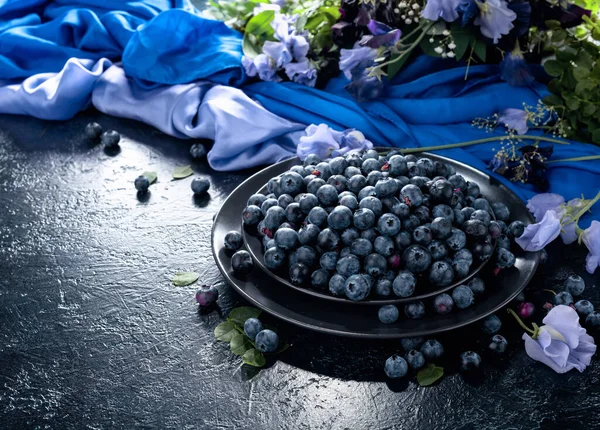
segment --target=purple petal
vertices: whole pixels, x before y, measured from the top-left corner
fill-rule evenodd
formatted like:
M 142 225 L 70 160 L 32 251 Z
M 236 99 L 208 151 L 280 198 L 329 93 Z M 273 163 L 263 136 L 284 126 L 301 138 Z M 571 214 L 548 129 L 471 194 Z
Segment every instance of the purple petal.
M 564 244 L 568 245 L 574 242 L 579 238 L 576 232 L 576 227 L 575 223 L 569 221 L 572 219 L 568 217 L 563 217 L 563 225 L 561 231 L 561 238 Z
M 544 324 L 553 328 L 559 332 L 564 338 L 566 343 L 571 349 L 578 348 L 580 335 L 586 332 L 580 325 L 579 320 L 579 316 L 575 310 L 569 306 L 559 305 L 552 308 L 548 315 L 543 320 Z
M 590 274 L 594 273 L 596 268 L 600 265 L 600 222 L 594 220 L 588 228 L 583 232 L 582 239 L 583 243 L 585 244 L 589 251 L 589 253 L 586 258 L 586 269 Z
M 523 110 L 519 109 L 508 108 L 499 116 L 498 120 L 502 123 L 507 127 L 516 131 L 518 135 L 523 135 L 527 133 L 528 129 L 527 120 L 527 112 Z
M 367 39 L 366 46 L 371 48 L 376 49 L 383 46 L 389 47 L 395 45 L 400 38 L 402 33 L 398 28 L 382 35 L 377 36 L 373 36 Z
M 502 36 L 508 34 L 513 27 L 514 27 L 512 23 L 517 17 L 516 13 L 508 8 L 508 3 L 504 0 L 488 0 L 485 2 L 476 2 L 480 10 L 480 15 L 475 19 L 474 24 L 480 26 L 480 30 L 483 35 L 491 39 L 492 39 L 495 45 Z
M 558 214 L 562 215 L 565 210 L 560 207 L 565 203 L 565 199 L 561 195 L 552 193 L 540 193 L 528 200 L 527 207 L 534 216 L 536 222 L 540 222 L 548 210 L 554 210 Z
M 461 1 L 462 0 L 428 0 L 422 12 L 422 17 L 432 21 L 437 21 L 440 17 L 447 22 L 453 22 L 460 16 L 456 10 Z
M 525 251 L 539 251 L 559 236 L 561 227 L 559 218 L 554 210 L 547 211 L 542 220 L 538 223 L 528 225 L 525 230 L 522 236 L 515 240 Z
M 369 47 L 359 47 L 361 46 L 350 49 L 341 49 L 340 54 L 339 68 L 349 80 L 352 79 L 352 74 L 355 69 L 361 69 L 363 70 L 372 65 L 377 55 L 377 51 Z
M 389 26 L 383 23 L 379 22 L 375 20 L 370 20 L 368 26 L 367 26 L 372 35 L 376 36 L 383 35 L 392 31 L 393 29 Z
M 523 334 L 523 340 L 525 340 L 525 349 L 527 354 L 534 360 L 539 361 L 548 366 L 558 373 L 564 373 L 571 369 L 570 368 L 562 367 L 560 366 L 544 353 L 544 351 L 542 347 L 537 341 L 533 339 L 527 334 Z
M 313 153 L 318 155 L 322 158 L 326 158 L 335 150 L 339 149 L 339 144 L 332 135 L 330 127 L 325 124 L 317 125 L 312 125 L 306 128 L 307 136 L 300 137 L 297 152 L 298 157 L 303 160 L 309 155 Z

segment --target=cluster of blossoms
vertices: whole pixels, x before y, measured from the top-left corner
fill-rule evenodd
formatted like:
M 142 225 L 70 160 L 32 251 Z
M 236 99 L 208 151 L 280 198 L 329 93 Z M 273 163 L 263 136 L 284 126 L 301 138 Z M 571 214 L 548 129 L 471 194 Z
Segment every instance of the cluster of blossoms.
M 252 77 L 257 76 L 262 80 L 278 82 L 283 81 L 280 73 L 284 72 L 288 79 L 301 84 L 314 87 L 317 80 L 317 70 L 307 57 L 309 50 L 308 32 L 298 32 L 294 26 L 298 16 L 288 16 L 278 13 L 278 8 L 271 25 L 274 30 L 274 36 L 278 41 L 265 41 L 262 48 L 262 53 L 253 58 L 243 55 L 242 63 L 248 76 Z M 268 5 L 272 7 L 280 7 L 277 5 Z
M 573 199 L 567 202 L 561 195 L 549 193 L 539 194 L 528 201 L 527 207 L 534 216 L 536 223 L 527 226 L 522 236 L 515 240 L 525 251 L 538 251 L 560 236 L 565 244 L 570 244 L 579 239 L 588 248 L 589 253 L 586 259 L 586 270 L 590 273 L 594 273 L 596 268 L 600 266 L 600 222 L 595 219 L 587 229 L 583 230 L 579 228 L 578 221 L 600 198 L 600 191 L 595 198 L 590 200 L 583 199 Z
M 361 132 L 354 129 L 348 129 L 341 132 L 334 130 L 325 124 L 316 125 L 312 124 L 307 127 L 305 131 L 307 135 L 300 138 L 297 148 L 297 156 L 303 161 L 309 154 L 316 154 L 322 159 L 344 155 L 353 152 L 359 152 L 364 150 L 373 149 L 373 144 Z

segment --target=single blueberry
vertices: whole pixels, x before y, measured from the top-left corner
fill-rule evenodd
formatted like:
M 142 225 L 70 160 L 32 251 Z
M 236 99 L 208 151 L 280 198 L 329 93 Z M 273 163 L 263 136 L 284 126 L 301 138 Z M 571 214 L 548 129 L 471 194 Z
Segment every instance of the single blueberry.
M 448 249 L 444 241 L 434 240 L 427 246 L 428 249 L 431 254 L 433 260 L 436 261 L 441 260 L 447 257 L 448 253 Z
M 365 257 L 372 253 L 373 249 L 373 245 L 371 241 L 363 238 L 358 238 L 353 241 L 350 247 L 353 254 L 361 258 Z
M 319 188 L 316 195 L 320 203 L 324 206 L 332 206 L 338 203 L 338 191 L 331 185 L 326 184 Z
M 121 138 L 120 134 L 116 131 L 112 130 L 109 130 L 101 134 L 101 143 L 103 144 L 105 148 L 112 149 L 118 147 Z
M 236 251 L 240 249 L 243 245 L 243 238 L 241 234 L 237 231 L 229 231 L 225 236 L 224 240 L 224 244 L 225 248 L 229 251 Z
M 456 174 L 449 177 L 448 176 L 448 181 L 452 184 L 454 189 L 459 189 L 462 191 L 466 191 L 467 189 L 467 183 L 465 179 L 460 174 Z
M 333 175 L 339 175 L 343 174 L 345 170 L 349 165 L 348 161 L 343 157 L 334 157 L 330 162 L 330 170 Z
M 446 243 L 451 250 L 457 251 L 465 247 L 467 240 L 465 233 L 457 228 L 453 228 L 450 236 L 446 239 Z
M 413 241 L 414 243 L 426 246 L 433 240 L 433 236 L 430 228 L 425 226 L 419 226 L 413 230 L 412 235 Z
M 353 221 L 353 214 L 351 209 L 345 206 L 340 205 L 334 208 L 332 212 L 328 216 L 327 221 L 329 228 L 337 230 L 343 230 L 351 226 Z
M 366 208 L 362 208 L 354 212 L 353 219 L 354 226 L 360 230 L 365 230 L 373 226 L 375 222 L 376 217 L 372 210 Z
M 359 208 L 359 204 L 357 198 L 353 196 L 348 195 L 343 197 L 339 200 L 340 205 L 347 207 L 352 210 L 355 210 Z
M 414 273 L 419 273 L 427 271 L 431 265 L 432 259 L 431 255 L 427 249 L 420 245 L 410 245 L 404 252 L 402 256 L 402 260 L 407 270 L 408 270 Z
M 458 260 L 466 260 L 470 263 L 468 264 L 471 265 L 473 261 L 473 257 L 471 251 L 465 248 L 456 251 L 453 258 L 453 259 Z
M 396 247 L 399 251 L 404 251 L 407 247 L 411 245 L 412 239 L 412 235 L 407 231 L 401 231 L 401 232 L 397 234 L 394 238 L 394 240 Z
M 310 278 L 310 271 L 309 267 L 304 264 L 300 263 L 295 263 L 290 267 L 289 272 L 289 277 L 292 284 L 297 285 L 302 285 L 307 283 Z
M 271 198 L 266 198 L 261 205 L 261 209 L 263 213 L 263 215 L 266 215 L 266 213 L 271 207 L 278 206 L 278 202 L 277 199 Z
M 267 329 L 264 329 L 257 334 L 255 340 L 256 347 L 260 352 L 267 353 L 272 353 L 276 351 L 278 347 L 279 343 L 279 339 L 277 334 L 271 330 Z
M 288 205 L 285 209 L 285 217 L 289 223 L 297 224 L 301 224 L 305 219 L 305 215 L 300 208 L 299 203 L 294 202 Z
M 290 228 L 279 228 L 275 233 L 274 238 L 276 245 L 283 250 L 288 251 L 295 249 L 299 243 L 298 237 L 298 233 L 294 230 Z
M 327 184 L 328 184 L 334 187 L 338 193 L 341 193 L 347 190 L 348 179 L 346 178 L 342 175 L 333 175 L 327 180 Z
M 454 271 L 455 278 L 459 279 L 464 278 L 467 276 L 470 270 L 471 263 L 467 260 L 459 259 L 453 259 L 451 263 L 452 268 Z
M 280 178 L 276 177 L 270 179 L 267 184 L 267 189 L 268 193 L 276 195 L 278 195 L 280 190 L 279 189 L 279 179 Z
M 240 250 L 233 254 L 231 261 L 231 265 L 233 270 L 236 274 L 243 275 L 249 274 L 253 270 L 254 264 L 251 256 L 246 250 Z
M 471 351 L 467 351 L 460 354 L 460 367 L 462 371 L 466 372 L 473 371 L 479 369 L 481 362 L 481 357 L 475 352 Z
M 429 187 L 429 193 L 432 198 L 435 202 L 444 203 L 449 203 L 453 197 L 454 187 L 450 182 L 445 179 L 439 179 L 432 182 Z
M 514 221 L 508 225 L 508 236 L 513 239 L 522 236 L 525 230 L 525 226 L 523 222 L 519 221 Z
M 391 256 L 393 253 L 395 248 L 394 245 L 394 240 L 387 236 L 378 236 L 373 243 L 373 248 L 375 252 L 384 256 L 387 257 Z
M 410 349 L 405 355 L 405 359 L 410 367 L 415 370 L 419 370 L 421 368 L 425 365 L 425 356 L 421 352 L 414 349 Z
M 320 248 L 325 251 L 330 251 L 337 250 L 340 244 L 340 239 L 339 235 L 334 229 L 326 228 L 320 232 L 317 239 L 317 243 Z
M 451 265 L 444 261 L 435 261 L 431 266 L 429 273 L 429 282 L 433 285 L 439 287 L 449 286 L 454 278 L 454 271 Z
M 328 271 L 324 269 L 317 269 L 312 273 L 311 278 L 311 282 L 313 287 L 320 289 L 324 289 L 328 287 L 330 278 L 330 275 Z
M 385 257 L 379 254 L 373 253 L 365 257 L 364 264 L 364 268 L 367 273 L 368 274 L 375 277 L 379 276 L 385 272 L 387 268 L 387 261 Z
M 464 285 L 457 286 L 452 292 L 452 297 L 458 309 L 464 309 L 470 306 L 474 303 L 474 296 L 473 292 L 469 287 Z
M 446 314 L 452 311 L 454 304 L 452 297 L 448 294 L 444 293 L 437 295 L 434 299 L 434 304 L 433 302 L 434 310 L 439 314 Z
M 341 234 L 341 238 L 342 244 L 346 246 L 350 246 L 354 240 L 360 237 L 360 231 L 353 227 L 350 227 L 342 232 Z
M 588 314 L 585 320 L 586 325 L 591 328 L 596 329 L 600 328 L 600 312 L 595 311 L 589 314 Z
M 368 185 L 358 192 L 357 197 L 357 198 L 359 202 L 363 199 L 367 197 L 376 197 L 376 194 L 374 186 L 368 186 Z
M 439 217 L 444 218 L 448 220 L 452 223 L 454 219 L 454 213 L 453 209 L 449 206 L 445 204 L 439 204 L 435 206 L 434 206 L 432 211 L 432 215 L 435 219 Z
M 293 197 L 287 194 L 281 194 L 277 200 L 278 204 L 278 205 L 285 209 L 290 204 L 294 202 Z
M 314 170 L 313 170 L 312 174 L 323 179 L 323 180 L 327 181 L 331 175 L 331 172 L 329 167 L 329 163 L 325 162 L 321 162 L 316 165 Z
M 312 179 L 306 183 L 306 187 L 307 193 L 309 193 L 313 195 L 315 195 L 321 187 L 327 184 L 323 179 L 315 177 L 311 175 Z M 318 198 L 317 201 L 318 203 Z
M 491 351 L 495 354 L 501 355 L 502 354 L 506 351 L 508 347 L 508 343 L 506 339 L 501 335 L 496 334 L 492 338 L 490 343 L 488 347 L 490 351 Z
M 306 214 L 310 213 L 311 210 L 319 205 L 319 202 L 317 198 L 314 194 L 307 193 L 302 195 L 298 203 L 300 208 L 302 212 Z
M 482 323 L 481 328 L 484 333 L 490 335 L 495 334 L 499 332 L 502 326 L 501 319 L 497 316 L 492 314 L 485 318 Z
M 281 249 L 276 247 L 270 247 L 264 254 L 264 263 L 267 268 L 271 270 L 276 270 L 280 268 L 285 264 L 286 256 L 285 252 Z
M 367 185 L 374 187 L 375 187 L 378 181 L 383 178 L 383 173 L 379 171 L 373 171 L 368 174 L 366 178 L 367 180 Z
M 360 260 L 354 255 L 352 254 L 347 256 L 339 258 L 336 265 L 336 269 L 338 273 L 347 278 L 360 272 Z
M 594 307 L 592 303 L 587 300 L 579 300 L 574 305 L 576 310 L 581 317 L 586 317 L 593 312 L 594 312 Z
M 423 194 L 419 188 L 414 185 L 410 184 L 403 187 L 400 192 L 400 200 L 408 205 L 408 206 L 415 207 L 419 206 L 423 200 Z
M 404 156 L 400 155 L 395 155 L 388 158 L 388 166 L 387 170 L 391 176 L 399 176 L 408 174 L 407 162 Z
M 580 276 L 576 275 L 571 275 L 566 279 L 564 286 L 565 290 L 572 294 L 572 296 L 578 296 L 582 294 L 585 289 L 585 282 Z
M 394 236 L 400 232 L 401 226 L 401 222 L 399 218 L 395 215 L 390 213 L 382 214 L 377 223 L 377 229 L 382 235 L 389 236 Z
M 295 263 L 301 263 L 310 268 L 315 266 L 318 261 L 318 257 L 317 253 L 314 248 L 306 245 L 303 245 L 296 250 L 294 254 L 296 259 Z
M 356 301 L 360 301 L 366 298 L 369 294 L 371 289 L 371 285 L 368 279 L 363 275 L 356 274 L 347 278 L 344 286 L 344 290 L 347 297 L 351 300 Z
M 391 324 L 397 321 L 399 317 L 399 312 L 397 307 L 393 305 L 384 305 L 379 309 L 378 314 L 379 319 L 382 323 L 387 324 Z
M 431 223 L 430 231 L 433 237 L 437 239 L 446 239 L 451 236 L 452 232 L 452 222 L 448 218 L 440 217 L 435 217 Z
M 510 212 L 508 208 L 503 202 L 492 203 L 492 209 L 496 219 L 499 220 L 506 222 L 509 220 L 510 216 Z
M 267 210 L 264 220 L 264 224 L 267 229 L 274 231 L 285 221 L 286 217 L 286 213 L 284 209 L 278 206 L 273 206 Z
M 399 297 L 410 297 L 414 293 L 416 286 L 417 281 L 413 273 L 405 270 L 398 272 L 398 273 L 393 282 L 393 290 L 395 294 Z
M 403 377 L 407 374 L 408 370 L 408 365 L 405 359 L 397 355 L 393 355 L 387 359 L 385 363 L 384 370 L 388 378 L 393 379 L 398 379 Z
M 384 177 L 377 181 L 375 186 L 375 190 L 379 198 L 390 197 L 395 195 L 398 191 L 398 185 L 394 179 L 390 177 Z
M 334 274 L 329 281 L 329 290 L 333 295 L 338 296 L 344 296 L 345 292 L 344 285 L 345 287 L 346 278 L 339 274 Z
M 208 307 L 212 305 L 217 301 L 219 294 L 218 290 L 215 286 L 211 285 L 202 285 L 196 293 L 196 299 L 198 303 L 201 307 Z
M 477 183 L 469 181 L 468 183 L 467 181 L 467 188 L 465 192 L 467 196 L 477 199 L 480 195 L 481 194 L 480 189 L 480 188 Z
M 295 172 L 289 171 L 280 176 L 279 182 L 279 188 L 281 194 L 288 194 L 292 196 L 295 196 L 303 191 L 305 186 L 304 181 L 302 176 Z
M 135 179 L 134 184 L 135 188 L 141 193 L 145 193 L 149 190 L 150 183 L 149 179 L 145 176 L 144 175 L 140 175 Z
M 476 261 L 482 261 L 486 260 L 490 258 L 492 254 L 494 249 L 492 244 L 487 241 L 480 241 L 475 243 L 471 250 L 474 257 Z M 506 254 L 505 257 L 510 258 L 510 255 Z M 508 251 L 505 248 L 504 251 Z
M 376 281 L 375 286 L 375 293 L 380 296 L 385 297 L 387 297 L 391 295 L 392 289 L 392 283 L 393 282 L 388 279 L 381 278 Z
M 95 142 L 99 140 L 103 132 L 103 129 L 101 125 L 95 122 L 92 122 L 87 124 L 84 130 L 84 133 L 87 139 L 88 139 Z
M 404 309 L 405 315 L 409 318 L 414 319 L 418 319 L 423 317 L 425 313 L 425 304 L 421 301 L 417 301 L 412 303 L 405 305 Z
M 482 222 L 488 228 L 491 221 L 492 220 L 489 212 L 484 210 L 475 210 L 471 215 L 470 219 L 473 220 L 478 220 Z
M 361 208 L 370 209 L 375 215 L 377 217 L 381 216 L 383 209 L 383 205 L 381 201 L 377 197 L 371 196 L 367 196 L 359 200 L 359 207 Z
M 444 354 L 444 349 L 441 343 L 434 339 L 429 339 L 423 343 L 420 350 L 423 354 L 427 360 L 431 362 L 440 359 Z
M 497 267 L 502 269 L 511 267 L 515 265 L 516 257 L 510 251 L 504 248 L 497 248 L 496 263 Z
M 320 260 L 320 266 L 324 269 L 328 270 L 333 271 L 336 269 L 336 265 L 338 260 L 338 254 L 335 252 L 326 252 L 321 255 Z
M 474 295 L 474 296 L 478 296 L 483 294 L 485 290 L 485 284 L 483 280 L 477 277 L 475 277 L 470 280 L 469 281 L 467 285 Z
M 362 174 L 358 174 L 353 176 L 348 179 L 348 189 L 354 193 L 354 194 L 358 194 L 367 184 L 367 180 Z
M 354 176 L 359 175 L 363 176 L 362 175 L 362 172 L 360 168 L 355 166 L 350 165 L 344 172 L 344 176 L 348 179 L 349 179 Z M 366 177 L 365 179 L 365 184 L 366 182 Z
M 191 183 L 191 188 L 194 194 L 199 195 L 201 195 L 206 194 L 210 187 L 210 183 L 208 179 L 204 178 L 194 178 Z
M 415 215 L 411 215 L 407 218 L 402 219 L 402 225 L 404 230 L 412 233 L 412 231 L 420 225 L 420 221 Z
M 318 227 L 322 227 L 326 225 L 326 220 L 327 222 L 328 215 L 327 211 L 323 208 L 318 206 L 311 209 L 306 219 L 311 223 L 317 225 Z
M 262 324 L 260 320 L 256 318 L 248 318 L 244 324 L 244 331 L 247 336 L 254 342 L 258 333 L 264 329 Z
M 320 231 L 319 227 L 313 224 L 307 224 L 302 226 L 298 232 L 298 238 L 301 245 L 315 245 Z
M 190 154 L 193 159 L 198 160 L 202 159 L 202 158 L 206 157 L 207 153 L 207 151 L 204 145 L 200 143 L 194 143 L 190 148 Z
M 488 233 L 488 229 L 486 225 L 482 221 L 475 219 L 471 219 L 464 222 L 462 226 L 462 229 L 466 235 L 472 238 L 479 239 L 485 237 Z
M 395 215 L 401 219 L 408 217 L 410 214 L 410 207 L 406 204 L 402 202 L 398 201 L 398 203 L 395 203 L 392 207 L 390 211 L 391 213 Z
M 266 196 L 262 194 L 258 193 L 254 194 L 248 199 L 247 206 L 254 205 L 260 207 L 265 200 L 266 200 Z
M 568 306 L 574 302 L 572 295 L 567 291 L 564 291 L 560 292 L 554 296 L 554 304 L 557 305 L 566 305 Z
M 309 154 L 305 159 L 303 165 L 306 166 L 311 165 L 315 165 L 321 162 L 323 160 L 316 154 Z
M 379 171 L 381 167 L 379 161 L 376 159 L 370 158 L 365 160 L 362 164 L 361 168 L 362 172 L 366 175 L 373 171 Z
M 499 237 L 502 233 L 502 228 L 498 222 L 496 221 L 491 221 L 488 227 L 488 231 L 491 237 L 495 239 Z

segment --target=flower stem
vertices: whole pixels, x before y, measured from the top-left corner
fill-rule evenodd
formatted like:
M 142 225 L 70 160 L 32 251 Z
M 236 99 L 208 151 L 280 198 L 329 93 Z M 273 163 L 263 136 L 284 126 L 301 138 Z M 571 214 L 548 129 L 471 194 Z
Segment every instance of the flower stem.
M 385 62 L 377 66 L 378 68 L 382 68 L 393 63 L 400 61 L 412 53 L 412 52 L 419 44 L 425 36 L 429 30 L 435 23 L 433 20 L 432 22 L 423 27 L 423 31 L 408 48 L 397 57 L 391 60 Z
M 586 156 L 570 158 L 553 160 L 551 161 L 547 161 L 546 164 L 549 164 L 563 162 L 568 162 L 585 161 L 596 160 L 600 159 L 600 155 L 596 155 L 592 156 Z
M 578 211 L 572 218 L 571 216 L 571 222 L 577 223 L 580 217 L 590 210 L 593 205 L 599 200 L 600 200 L 600 192 L 598 192 L 594 199 L 587 201 Z
M 512 309 L 508 308 L 507 310 L 510 314 L 514 315 L 513 316 L 522 328 L 533 335 L 537 334 L 536 333 L 536 331 L 527 327 L 523 321 L 521 319 Z

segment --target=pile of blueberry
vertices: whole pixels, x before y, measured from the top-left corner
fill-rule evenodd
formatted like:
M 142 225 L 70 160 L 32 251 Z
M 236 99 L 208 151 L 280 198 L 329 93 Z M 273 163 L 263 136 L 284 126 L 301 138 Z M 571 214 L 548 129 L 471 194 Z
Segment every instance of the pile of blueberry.
M 356 301 L 374 297 L 384 298 L 407 298 L 427 288 L 441 289 L 460 282 L 477 266 L 493 257 L 497 270 L 514 266 L 515 257 L 510 250 L 511 239 L 522 234 L 525 227 L 519 220 L 509 224 L 510 212 L 504 202 L 491 203 L 482 195 L 478 184 L 465 180 L 450 164 L 391 151 L 386 156 L 370 150 L 324 160 L 315 155 L 309 155 L 302 166 L 295 166 L 267 183 L 268 194 L 255 194 L 250 197 L 242 215 L 244 227 L 261 235 L 264 249 L 264 265 L 270 270 L 284 274 L 295 286 L 311 286 Z M 440 313 L 448 313 L 455 307 L 462 309 L 471 305 L 475 296 L 483 292 L 484 286 L 480 279 L 476 278 L 455 288 L 451 294 L 441 294 L 434 299 L 434 308 Z M 248 273 L 252 270 L 252 260 L 245 250 L 231 262 L 235 272 Z M 425 305 L 418 300 L 405 306 L 405 314 L 411 318 L 421 318 L 425 313 Z M 379 313 L 381 321 L 392 324 L 398 317 L 399 311 L 393 304 L 382 308 Z

